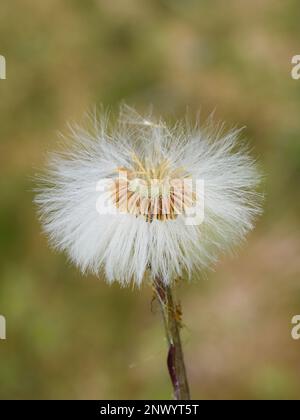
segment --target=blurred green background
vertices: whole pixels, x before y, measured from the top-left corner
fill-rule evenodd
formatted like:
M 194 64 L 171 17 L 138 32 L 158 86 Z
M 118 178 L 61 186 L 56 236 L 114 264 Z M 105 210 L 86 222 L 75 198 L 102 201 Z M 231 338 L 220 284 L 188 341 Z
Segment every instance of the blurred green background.
M 159 312 L 151 309 L 152 290 L 146 285 L 140 290 L 122 289 L 92 277 L 82 277 L 67 261 L 65 257 L 52 251 L 43 236 L 32 204 L 35 168 L 42 168 L 46 151 L 55 148 L 58 131 L 66 131 L 66 121 L 80 121 L 86 111 L 101 103 L 115 109 L 121 99 L 143 111 L 151 103 L 157 113 L 174 118 L 185 116 L 187 106 L 192 113 L 200 109 L 204 117 L 216 109 L 216 118 L 227 121 L 229 125 L 247 126 L 246 133 L 266 175 L 266 211 L 246 244 L 236 257 L 224 257 L 214 271 L 195 284 L 183 284 L 179 291 L 184 311 L 184 346 L 193 397 L 214 399 L 267 398 L 300 398 L 300 341 L 291 340 L 291 318 L 300 312 L 299 174 L 300 170 L 300 82 L 291 78 L 291 57 L 300 53 L 300 9 L 298 0 L 184 0 L 22 0 L 10 0 L 0 4 L 0 53 L 7 59 L 7 80 L 0 80 L 0 161 L 1 173 L 0 242 L 0 313 L 7 318 L 7 341 L 0 341 L 0 398 L 40 399 L 45 398 L 98 399 L 171 398 L 171 388 L 165 365 L 166 347 Z

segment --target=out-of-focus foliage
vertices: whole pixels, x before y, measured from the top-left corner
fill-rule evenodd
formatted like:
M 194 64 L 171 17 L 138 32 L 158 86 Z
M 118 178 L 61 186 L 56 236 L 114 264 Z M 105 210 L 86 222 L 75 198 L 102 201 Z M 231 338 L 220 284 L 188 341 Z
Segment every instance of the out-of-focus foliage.
M 7 59 L 7 80 L 0 80 L 0 162 L 1 172 L 0 241 L 0 313 L 7 318 L 7 341 L 0 341 L 0 398 L 170 398 L 171 390 L 164 361 L 166 350 L 159 314 L 155 306 L 151 309 L 152 289 L 146 285 L 139 291 L 107 286 L 102 280 L 81 276 L 62 256 L 51 251 L 40 231 L 33 204 L 34 173 L 43 165 L 46 151 L 55 147 L 58 130 L 66 132 L 65 121 L 78 121 L 85 112 L 102 103 L 115 108 L 121 99 L 143 111 L 151 103 L 156 111 L 173 119 L 184 116 L 187 108 L 193 113 L 200 109 L 203 120 L 215 109 L 216 119 L 228 120 L 228 126 L 243 125 L 266 175 L 265 185 L 266 197 L 265 214 L 237 257 L 223 259 L 214 273 L 209 273 L 199 284 L 183 284 L 178 291 L 182 299 L 185 324 L 183 334 L 193 398 L 300 398 L 300 342 L 293 341 L 290 336 L 292 315 L 300 314 L 299 202 L 300 144 L 300 82 L 291 78 L 291 56 L 299 54 L 300 10 L 297 0 L 211 1 L 181 0 L 63 0 L 23 1 L 11 0 L 0 5 L 0 53 Z

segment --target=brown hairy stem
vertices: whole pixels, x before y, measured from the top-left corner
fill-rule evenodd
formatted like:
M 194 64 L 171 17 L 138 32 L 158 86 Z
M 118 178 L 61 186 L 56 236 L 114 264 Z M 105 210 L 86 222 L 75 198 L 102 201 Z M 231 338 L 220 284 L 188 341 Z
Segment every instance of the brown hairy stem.
M 160 304 L 165 326 L 165 329 L 169 347 L 167 361 L 168 368 L 174 392 L 174 396 L 176 400 L 190 400 L 189 387 L 186 372 L 180 336 L 180 330 L 181 326 L 180 319 L 181 314 L 178 306 L 174 302 L 171 286 L 166 285 L 157 277 L 154 282 L 154 287 L 157 298 Z

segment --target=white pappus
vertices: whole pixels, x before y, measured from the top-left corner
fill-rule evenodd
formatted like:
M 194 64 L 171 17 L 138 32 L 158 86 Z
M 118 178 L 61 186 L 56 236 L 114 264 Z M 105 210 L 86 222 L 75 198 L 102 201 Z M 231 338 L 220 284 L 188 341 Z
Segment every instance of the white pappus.
M 261 194 L 256 190 L 261 179 L 255 162 L 251 157 L 245 144 L 240 138 L 240 130 L 224 131 L 223 125 L 208 123 L 202 128 L 199 124 L 192 125 L 182 122 L 171 125 L 162 120 L 156 121 L 151 115 L 144 118 L 124 105 L 115 124 L 109 124 L 107 116 L 93 119 L 92 129 L 84 129 L 76 126 L 71 129 L 71 136 L 64 143 L 58 152 L 50 154 L 46 170 L 38 179 L 39 185 L 35 199 L 43 227 L 54 247 L 67 253 L 69 257 L 82 271 L 103 275 L 110 282 L 117 281 L 124 285 L 133 284 L 140 285 L 147 272 L 153 279 L 158 276 L 166 285 L 178 277 L 194 275 L 213 265 L 221 253 L 231 250 L 243 240 L 247 232 L 252 229 L 255 219 L 261 210 Z M 202 223 L 187 223 L 187 215 L 200 204 L 203 211 Z M 204 184 L 200 192 L 193 187 L 198 179 Z M 98 188 L 102 181 L 106 182 L 106 188 Z

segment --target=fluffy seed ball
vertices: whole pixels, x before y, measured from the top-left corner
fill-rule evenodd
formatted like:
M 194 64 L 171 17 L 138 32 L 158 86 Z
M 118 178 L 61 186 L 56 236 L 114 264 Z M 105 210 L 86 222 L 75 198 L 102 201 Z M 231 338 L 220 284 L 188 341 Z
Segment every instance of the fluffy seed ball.
M 116 123 L 112 127 L 104 116 L 101 120 L 94 119 L 92 128 L 87 130 L 77 127 L 71 129 L 71 138 L 63 144 L 60 151 L 50 155 L 45 174 L 39 177 L 40 185 L 37 192 L 36 201 L 43 227 L 54 247 L 66 252 L 72 261 L 84 272 L 103 274 L 109 282 L 117 281 L 124 285 L 132 283 L 140 285 L 147 271 L 153 279 L 158 277 L 166 284 L 170 284 L 175 278 L 198 273 L 215 263 L 220 253 L 232 249 L 243 240 L 247 232 L 253 228 L 253 223 L 260 210 L 260 194 L 255 191 L 260 180 L 255 163 L 240 140 L 240 130 L 233 130 L 225 133 L 220 125 L 207 124 L 205 128 L 187 126 L 181 122 L 169 127 L 164 121 L 154 121 L 151 117 L 143 118 L 130 109 L 122 107 Z

